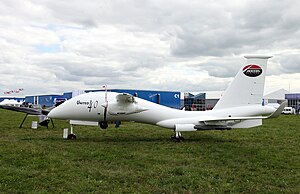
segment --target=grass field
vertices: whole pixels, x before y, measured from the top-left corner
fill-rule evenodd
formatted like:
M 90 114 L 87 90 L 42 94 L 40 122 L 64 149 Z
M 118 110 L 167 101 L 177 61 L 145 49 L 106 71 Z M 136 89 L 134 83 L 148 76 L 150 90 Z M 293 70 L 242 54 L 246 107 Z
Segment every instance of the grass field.
M 263 126 L 250 129 L 236 129 L 228 131 L 210 131 L 188 132 L 183 134 L 186 140 L 180 143 L 173 143 L 169 137 L 173 134 L 170 130 L 154 126 L 135 123 L 124 123 L 120 128 L 116 129 L 111 125 L 106 131 L 96 127 L 76 126 L 74 129 L 78 139 L 74 141 L 62 139 L 63 128 L 70 127 L 66 121 L 55 121 L 56 127 L 47 129 L 42 126 L 35 130 L 30 128 L 31 122 L 36 117 L 30 117 L 25 123 L 23 128 L 19 129 L 18 127 L 25 114 L 2 110 L 0 111 L 0 192 L 5 193 L 142 193 L 300 193 L 300 115 L 283 116 L 272 120 L 265 120 Z

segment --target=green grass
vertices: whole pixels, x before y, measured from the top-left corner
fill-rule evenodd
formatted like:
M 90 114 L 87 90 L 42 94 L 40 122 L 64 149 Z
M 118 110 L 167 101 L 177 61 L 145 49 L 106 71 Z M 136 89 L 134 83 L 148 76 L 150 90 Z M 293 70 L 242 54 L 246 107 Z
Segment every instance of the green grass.
M 36 117 L 30 117 L 24 124 L 23 128 L 19 129 L 18 127 L 25 114 L 2 110 L 0 110 L 0 192 L 5 193 L 158 193 L 300 193 L 300 115 L 282 116 L 276 119 L 265 120 L 263 126 L 250 129 L 235 129 L 228 131 L 204 131 L 183 133 L 186 140 L 180 143 L 175 143 L 170 140 L 171 131 L 160 127 L 135 123 L 124 123 L 118 130 L 111 126 L 106 130 L 87 126 L 75 126 L 74 129 L 78 140 L 72 141 L 62 139 L 63 128 L 70 127 L 66 121 L 55 121 L 56 127 L 47 129 L 43 127 L 34 130 L 30 128 L 31 122 Z

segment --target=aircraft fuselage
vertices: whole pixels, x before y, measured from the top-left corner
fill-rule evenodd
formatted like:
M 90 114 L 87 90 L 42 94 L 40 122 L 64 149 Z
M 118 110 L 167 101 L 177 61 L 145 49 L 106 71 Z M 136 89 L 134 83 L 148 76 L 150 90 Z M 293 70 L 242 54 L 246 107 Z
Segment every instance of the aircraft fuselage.
M 133 121 L 157 125 L 168 128 L 174 129 L 176 124 L 188 124 L 199 125 L 200 121 L 203 120 L 218 118 L 235 117 L 244 117 L 268 115 L 273 113 L 275 109 L 267 106 L 263 106 L 260 104 L 241 107 L 233 107 L 220 110 L 200 111 L 185 111 L 171 108 L 154 103 L 148 101 L 134 96 L 134 103 L 121 104 L 116 102 L 116 96 L 121 94 L 120 93 L 110 92 L 91 92 L 72 98 L 61 105 L 54 110 L 52 110 L 49 116 L 52 118 L 66 119 L 71 120 L 78 120 L 102 122 L 103 121 Z M 105 117 L 105 108 L 107 108 L 107 112 Z

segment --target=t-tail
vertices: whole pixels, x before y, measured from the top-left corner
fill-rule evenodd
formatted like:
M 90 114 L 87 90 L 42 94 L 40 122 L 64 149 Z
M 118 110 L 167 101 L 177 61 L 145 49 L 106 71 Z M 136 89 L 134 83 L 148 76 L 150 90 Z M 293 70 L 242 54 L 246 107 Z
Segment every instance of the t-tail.
M 216 105 L 215 104 L 214 110 L 217 110 L 227 108 L 238 107 L 242 106 L 258 104 L 262 104 L 262 101 L 265 83 L 265 79 L 267 67 L 267 60 L 272 56 L 244 56 L 247 60 L 245 65 L 241 68 L 232 82 Z

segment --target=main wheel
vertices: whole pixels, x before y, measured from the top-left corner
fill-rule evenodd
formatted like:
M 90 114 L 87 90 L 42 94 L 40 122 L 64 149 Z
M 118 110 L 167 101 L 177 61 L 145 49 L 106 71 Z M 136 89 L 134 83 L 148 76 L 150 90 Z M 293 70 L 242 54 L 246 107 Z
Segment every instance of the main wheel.
M 176 137 L 174 134 L 172 137 L 171 135 L 171 140 L 175 142 L 179 142 L 184 139 L 181 137 Z

